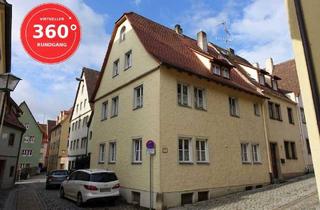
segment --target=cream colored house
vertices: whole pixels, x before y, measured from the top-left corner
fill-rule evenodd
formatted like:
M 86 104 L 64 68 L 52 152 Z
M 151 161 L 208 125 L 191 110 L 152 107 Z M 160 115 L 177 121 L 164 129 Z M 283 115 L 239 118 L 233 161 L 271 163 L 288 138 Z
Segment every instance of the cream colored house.
M 58 169 L 68 169 L 68 153 L 67 155 L 68 148 L 68 144 L 69 128 L 70 122 L 71 110 L 67 111 L 61 111 L 59 116 L 57 118 L 57 122 L 56 126 L 52 128 L 51 133 L 51 138 L 49 146 L 48 165 L 48 171 Z
M 88 134 L 88 123 L 92 113 L 93 104 L 89 102 L 89 101 L 92 96 L 97 80 L 99 76 L 99 72 L 92 69 L 87 68 L 83 68 L 80 78 L 78 78 L 78 82 L 79 80 L 76 96 L 74 102 L 74 108 L 71 114 L 70 129 L 69 141 L 68 146 L 68 169 L 72 169 L 89 168 L 88 149 L 88 142 L 87 138 Z
M 90 126 L 92 137 L 89 141 L 91 156 L 91 168 L 102 168 L 114 170 L 117 174 L 121 183 L 121 194 L 128 202 L 158 209 L 176 206 L 208 199 L 232 192 L 257 188 L 269 183 L 273 171 L 270 163 L 269 142 L 277 144 L 276 151 L 278 155 L 275 161 L 278 171 L 279 178 L 296 175 L 304 172 L 303 162 L 300 150 L 298 127 L 289 125 L 285 119 L 282 125 L 279 121 L 269 120 L 268 100 L 281 105 L 285 109 L 290 106 L 294 110 L 295 104 L 277 91 L 267 92 L 248 76 L 238 62 L 245 63 L 252 68 L 250 63 L 234 54 L 233 50 L 224 50 L 208 42 L 205 32 L 199 32 L 196 40 L 184 35 L 179 24 L 172 30 L 134 13 L 125 13 L 116 23 L 93 99 L 95 111 Z M 151 179 L 152 197 L 150 203 L 150 176 L 149 171 L 150 157 L 147 153 L 145 143 L 151 139 L 156 143 L 156 153 L 152 158 L 152 172 Z M 284 141 L 295 142 L 296 155 L 281 165 L 280 161 L 284 158 Z M 271 133 L 268 129 L 275 129 Z

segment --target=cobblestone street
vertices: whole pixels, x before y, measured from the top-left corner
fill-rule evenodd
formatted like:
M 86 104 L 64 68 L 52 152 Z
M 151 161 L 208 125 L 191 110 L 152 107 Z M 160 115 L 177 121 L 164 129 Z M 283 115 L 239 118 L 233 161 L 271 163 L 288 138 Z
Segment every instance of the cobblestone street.
M 187 205 L 183 207 L 174 208 L 171 210 L 201 210 L 207 210 L 211 209 L 224 210 L 235 209 L 239 210 L 264 209 L 278 209 L 286 209 L 290 210 L 295 209 L 320 209 L 317 193 L 316 185 L 314 176 L 309 175 L 307 176 L 291 180 L 285 183 L 267 186 L 267 187 L 255 190 L 244 192 L 237 193 L 230 195 L 207 201 L 200 202 L 192 205 Z

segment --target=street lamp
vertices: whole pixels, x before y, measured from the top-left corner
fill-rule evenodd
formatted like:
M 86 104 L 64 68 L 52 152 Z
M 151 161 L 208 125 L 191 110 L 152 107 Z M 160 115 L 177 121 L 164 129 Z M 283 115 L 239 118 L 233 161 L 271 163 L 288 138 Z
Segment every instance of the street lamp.
M 10 73 L 3 73 L 5 74 L 0 74 L 0 88 L 1 98 L 0 105 L 1 111 L 0 134 L 0 139 L 2 136 L 2 129 L 4 121 L 6 107 L 5 98 L 6 94 L 14 90 L 21 79 L 17 77 Z

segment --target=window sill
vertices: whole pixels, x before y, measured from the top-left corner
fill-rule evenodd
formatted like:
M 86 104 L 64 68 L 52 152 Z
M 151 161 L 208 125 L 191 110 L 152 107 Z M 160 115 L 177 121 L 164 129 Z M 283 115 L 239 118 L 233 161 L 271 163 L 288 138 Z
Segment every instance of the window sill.
M 188 108 L 193 108 L 189 105 L 186 105 L 178 103 L 178 106 Z
M 104 164 L 106 162 L 102 161 L 99 161 L 98 164 Z
M 143 106 L 136 106 L 138 107 L 134 107 L 133 110 L 133 111 L 143 108 Z
M 241 116 L 237 115 L 230 114 L 231 117 L 240 118 L 240 117 Z
M 196 163 L 200 165 L 209 165 L 211 163 L 208 161 L 197 161 Z
M 130 164 L 135 165 L 142 165 L 142 161 L 137 162 L 139 161 L 134 161 Z
M 100 120 L 102 121 L 106 121 L 108 119 L 106 118 L 102 119 Z
M 118 76 L 120 74 L 115 74 L 117 75 L 113 75 L 112 78 L 114 78 Z
M 116 164 L 116 161 L 109 161 L 108 164 Z
M 131 68 L 133 66 L 127 66 L 129 67 L 125 67 L 124 70 L 125 71 Z
M 253 162 L 253 164 L 260 165 L 262 165 L 262 162 Z
M 114 115 L 109 118 L 114 118 L 118 116 L 119 115 Z
M 207 109 L 200 107 L 195 107 L 196 110 L 203 111 L 207 112 Z
M 180 164 L 193 165 L 194 163 L 190 161 L 179 161 L 179 165 Z
M 253 163 L 251 162 L 242 162 L 242 164 L 247 165 L 251 165 Z

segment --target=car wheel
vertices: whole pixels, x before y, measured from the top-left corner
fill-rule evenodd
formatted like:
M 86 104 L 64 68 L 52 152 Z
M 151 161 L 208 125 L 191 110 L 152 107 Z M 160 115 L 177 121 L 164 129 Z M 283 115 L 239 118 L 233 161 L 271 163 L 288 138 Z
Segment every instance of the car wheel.
M 79 207 L 81 207 L 83 204 L 82 196 L 80 192 L 79 194 L 78 192 L 76 205 Z
M 60 198 L 64 198 L 64 190 L 61 186 L 60 191 L 60 195 L 59 193 L 60 197 Z

